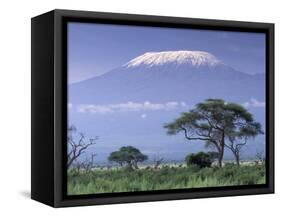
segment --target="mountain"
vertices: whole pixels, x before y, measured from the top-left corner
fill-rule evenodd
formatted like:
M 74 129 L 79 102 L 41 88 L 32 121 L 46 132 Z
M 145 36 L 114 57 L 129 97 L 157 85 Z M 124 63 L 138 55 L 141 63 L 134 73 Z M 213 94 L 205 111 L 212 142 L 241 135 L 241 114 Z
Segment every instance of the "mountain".
M 99 104 L 116 103 L 132 101 L 139 102 L 145 101 L 164 102 L 173 100 L 180 101 L 185 101 L 189 103 L 196 103 L 207 98 L 212 98 L 216 97 L 243 103 L 255 96 L 260 100 L 264 99 L 264 87 L 265 83 L 263 74 L 254 75 L 240 72 L 225 64 L 210 53 L 199 51 L 168 51 L 164 52 L 152 52 L 146 53 L 130 61 L 122 66 L 116 68 L 100 76 L 70 85 L 69 90 L 69 101 L 76 104 L 78 103 L 83 104 L 92 103 Z

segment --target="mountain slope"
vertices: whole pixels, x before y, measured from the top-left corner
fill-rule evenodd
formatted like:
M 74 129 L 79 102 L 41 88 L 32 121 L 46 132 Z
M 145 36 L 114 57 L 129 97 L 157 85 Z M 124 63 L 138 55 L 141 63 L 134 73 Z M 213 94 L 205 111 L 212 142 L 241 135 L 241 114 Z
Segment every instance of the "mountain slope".
M 262 75 L 252 75 L 240 72 L 226 65 L 209 53 L 200 51 L 175 51 L 171 52 L 154 52 L 146 53 L 111 71 L 98 77 L 70 85 L 69 89 L 70 103 L 96 103 L 100 104 L 109 103 L 117 103 L 131 101 L 150 101 L 163 102 L 173 100 L 179 100 L 194 103 L 207 98 L 214 97 L 240 102 L 244 102 L 255 96 L 260 99 L 264 99 L 264 79 Z

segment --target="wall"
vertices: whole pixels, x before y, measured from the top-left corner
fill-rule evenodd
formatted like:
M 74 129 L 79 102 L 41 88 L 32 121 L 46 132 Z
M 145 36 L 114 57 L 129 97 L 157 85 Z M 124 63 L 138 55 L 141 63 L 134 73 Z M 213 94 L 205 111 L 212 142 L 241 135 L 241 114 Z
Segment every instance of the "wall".
M 278 144 L 281 140 L 281 134 L 276 134 L 276 195 L 246 196 L 222 198 L 145 203 L 61 209 L 52 209 L 29 199 L 30 183 L 30 21 L 31 17 L 55 8 L 115 12 L 162 15 L 233 20 L 268 22 L 276 22 L 276 112 L 276 126 L 278 130 L 281 126 L 280 114 L 281 104 L 278 94 L 281 90 L 281 86 L 277 84 L 281 81 L 281 77 L 279 73 L 280 65 L 278 61 L 281 52 L 280 43 L 281 31 L 279 27 L 281 20 L 279 2 L 274 0 L 260 1 L 247 1 L 243 0 L 227 1 L 223 0 L 201 1 L 189 1 L 185 0 L 161 1 L 143 0 L 139 1 L 111 0 L 96 1 L 90 0 L 79 1 L 65 0 L 57 1 L 53 0 L 43 1 L 28 0 L 22 1 L 0 1 L 1 8 L 0 21 L 1 25 L 0 44 L 1 65 L 0 94 L 1 103 L 0 110 L 0 130 L 1 134 L 0 145 L 0 196 L 1 216 L 21 215 L 38 216 L 87 216 L 91 215 L 100 216 L 173 216 L 179 215 L 192 216 L 197 215 L 218 216 L 264 216 L 273 214 L 279 210 L 280 189 L 278 185 L 280 178 L 279 168 L 281 160 L 278 155 L 280 149 Z

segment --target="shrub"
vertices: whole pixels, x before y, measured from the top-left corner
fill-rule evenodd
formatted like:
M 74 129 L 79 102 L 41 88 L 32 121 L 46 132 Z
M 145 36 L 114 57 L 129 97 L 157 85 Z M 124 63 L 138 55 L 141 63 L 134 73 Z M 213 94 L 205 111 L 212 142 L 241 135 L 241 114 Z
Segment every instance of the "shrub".
M 185 160 L 188 166 L 189 165 L 196 165 L 200 167 L 201 168 L 207 167 L 211 167 L 212 161 L 213 163 L 213 158 L 209 153 L 199 152 L 197 153 L 193 153 L 186 156 Z

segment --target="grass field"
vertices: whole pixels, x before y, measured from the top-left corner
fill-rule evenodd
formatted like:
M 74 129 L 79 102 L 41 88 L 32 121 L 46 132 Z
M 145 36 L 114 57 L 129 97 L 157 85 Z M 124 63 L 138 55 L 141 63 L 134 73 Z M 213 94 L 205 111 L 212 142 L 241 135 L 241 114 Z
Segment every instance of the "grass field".
M 234 165 L 227 165 L 222 168 L 214 167 L 201 169 L 195 166 L 183 167 L 165 167 L 156 170 L 150 169 L 142 169 L 130 171 L 125 169 L 96 170 L 87 172 L 80 172 L 78 176 L 73 170 L 68 170 L 68 195 L 87 194 L 104 193 L 121 192 L 142 191 L 161 190 L 174 189 L 193 188 L 208 187 L 223 186 L 244 185 L 261 184 L 265 183 L 265 169 L 264 165 L 249 166 L 245 165 L 238 167 Z

